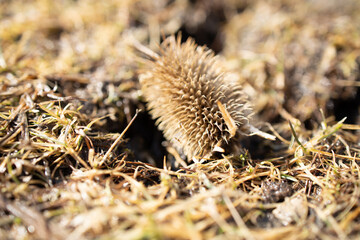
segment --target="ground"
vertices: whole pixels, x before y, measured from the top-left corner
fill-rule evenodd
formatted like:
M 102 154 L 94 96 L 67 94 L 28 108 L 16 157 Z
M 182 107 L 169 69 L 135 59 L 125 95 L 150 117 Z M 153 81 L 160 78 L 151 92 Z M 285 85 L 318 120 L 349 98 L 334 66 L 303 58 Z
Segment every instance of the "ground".
M 74 0 L 53 1 L 47 0 L 3 0 L 0 6 L 0 239 L 305 239 L 358 239 L 360 235 L 360 176 L 359 172 L 360 146 L 360 1 L 315 0 L 299 2 L 290 0 L 261 1 L 181 0 L 120 0 L 116 1 Z M 206 45 L 218 55 L 225 69 L 236 77 L 249 97 L 254 109 L 253 123 L 262 130 L 276 136 L 275 142 L 251 135 L 243 141 L 244 155 L 225 154 L 195 163 L 188 161 L 165 140 L 148 113 L 138 79 L 141 62 L 132 45 L 136 41 L 155 51 L 165 36 L 181 34 L 183 41 L 192 36 L 199 45 Z

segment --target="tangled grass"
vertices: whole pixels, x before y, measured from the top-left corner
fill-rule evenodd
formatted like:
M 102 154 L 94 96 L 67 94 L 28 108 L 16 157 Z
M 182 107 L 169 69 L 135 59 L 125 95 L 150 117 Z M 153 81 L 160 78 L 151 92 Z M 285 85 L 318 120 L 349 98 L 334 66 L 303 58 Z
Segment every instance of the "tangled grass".
M 19 1 L 0 1 L 0 239 L 297 239 L 358 239 L 360 235 L 359 119 L 360 39 L 359 2 L 350 0 L 342 3 L 318 0 L 298 5 L 289 0 L 271 1 L 194 1 L 111 1 L 46 1 Z M 207 36 L 208 46 L 219 52 L 226 68 L 234 73 L 252 100 L 260 128 L 278 137 L 274 142 L 249 136 L 243 143 L 248 152 L 241 155 L 221 155 L 217 158 L 188 163 L 174 148 L 163 140 L 146 113 L 138 82 L 136 58 L 128 46 L 134 38 L 153 47 L 158 43 L 161 34 L 173 34 L 180 30 L 192 36 L 201 44 L 204 39 L 199 36 Z

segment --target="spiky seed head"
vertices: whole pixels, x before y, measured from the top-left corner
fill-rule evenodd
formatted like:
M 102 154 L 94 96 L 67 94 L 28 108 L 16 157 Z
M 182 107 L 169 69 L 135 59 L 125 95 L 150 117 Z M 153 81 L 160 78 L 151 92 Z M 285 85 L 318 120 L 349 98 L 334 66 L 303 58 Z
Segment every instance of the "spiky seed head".
M 181 44 L 180 37 L 170 36 L 161 43 L 159 54 L 151 54 L 152 60 L 146 61 L 145 70 L 140 76 L 140 80 L 142 88 L 142 93 L 148 103 L 147 106 L 159 129 L 163 131 L 165 137 L 186 154 L 190 159 L 194 156 L 203 157 L 210 154 L 213 150 L 229 142 L 234 135 L 234 129 L 229 122 L 233 123 L 237 132 L 247 129 L 249 116 L 252 112 L 247 98 L 240 85 L 229 78 L 229 74 L 224 72 L 220 66 L 218 59 L 211 50 L 201 46 L 197 46 L 193 40 L 189 38 L 185 43 Z

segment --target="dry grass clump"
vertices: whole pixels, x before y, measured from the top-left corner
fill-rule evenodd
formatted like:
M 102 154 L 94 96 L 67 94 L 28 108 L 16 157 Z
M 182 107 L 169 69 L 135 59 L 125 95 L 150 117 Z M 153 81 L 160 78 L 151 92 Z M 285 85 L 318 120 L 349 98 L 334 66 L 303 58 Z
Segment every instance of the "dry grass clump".
M 356 60 L 359 55 L 359 2 L 350 0 L 344 2 L 316 0 L 296 4 L 289 0 L 265 1 L 213 1 L 217 4 L 208 5 L 202 1 L 95 1 L 91 0 L 37 1 L 0 1 L 0 239 L 360 239 L 359 131 L 359 65 Z M 145 40 L 149 40 L 151 49 L 155 49 L 161 30 L 170 35 L 181 29 L 183 36 L 193 34 L 196 44 L 204 32 L 213 37 L 211 45 L 223 56 L 224 68 L 239 75 L 243 89 L 250 97 L 256 113 L 253 118 L 259 118 L 277 138 L 275 142 L 252 137 L 244 139 L 243 143 L 250 153 L 228 155 L 224 154 L 209 161 L 187 164 L 175 150 L 168 146 L 169 154 L 161 150 L 162 139 L 148 116 L 141 98 L 137 72 L 138 64 L 128 46 L 133 38 L 145 45 Z M 172 168 L 174 156 L 182 167 Z M 207 56 L 204 48 L 198 47 Z
M 219 62 L 211 50 L 196 45 L 193 40 L 189 39 L 181 45 L 181 38 L 172 36 L 164 40 L 161 46 L 160 55 L 152 53 L 153 59 L 147 61 L 146 70 L 140 77 L 140 82 L 142 86 L 142 92 L 146 100 L 151 114 L 156 119 L 160 129 L 164 131 L 165 137 L 173 143 L 178 149 L 183 150 L 190 160 L 194 156 L 200 157 L 209 156 L 214 149 L 228 143 L 237 134 L 249 134 L 249 116 L 252 111 L 246 95 L 242 90 L 241 85 L 237 82 L 219 66 Z

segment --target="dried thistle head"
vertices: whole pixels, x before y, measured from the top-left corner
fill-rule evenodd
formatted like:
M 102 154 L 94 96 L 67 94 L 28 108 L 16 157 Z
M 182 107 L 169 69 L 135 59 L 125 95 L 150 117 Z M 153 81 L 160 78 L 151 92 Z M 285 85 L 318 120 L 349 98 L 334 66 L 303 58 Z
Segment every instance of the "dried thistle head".
M 142 93 L 148 103 L 148 108 L 153 118 L 157 119 L 156 123 L 167 139 L 184 152 L 190 159 L 194 156 L 202 157 L 210 155 L 214 150 L 228 143 L 239 132 L 248 132 L 249 126 L 249 116 L 252 112 L 247 98 L 240 85 L 232 80 L 218 65 L 218 61 L 213 52 L 205 47 L 197 46 L 192 39 L 188 39 L 185 43 L 181 44 L 180 38 L 172 36 L 164 40 L 160 47 L 160 55 L 142 47 L 141 51 L 149 56 L 151 60 L 146 61 L 144 72 L 139 76 L 142 88 Z

